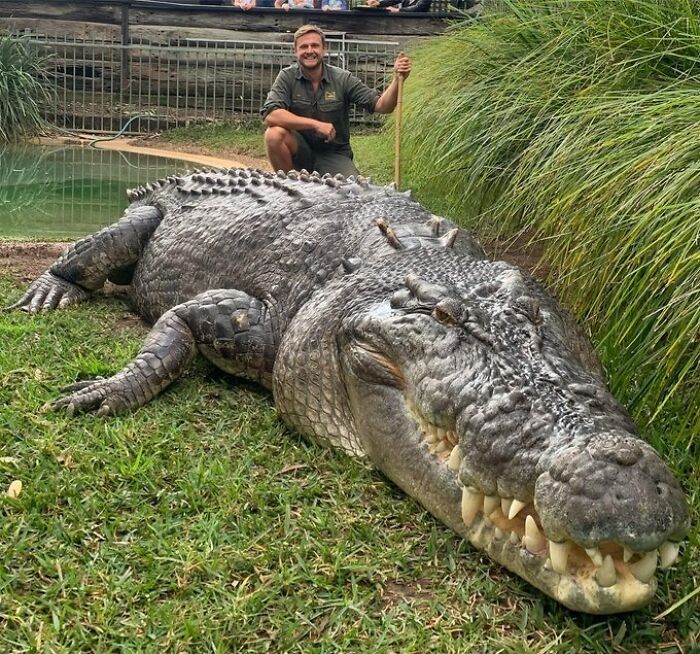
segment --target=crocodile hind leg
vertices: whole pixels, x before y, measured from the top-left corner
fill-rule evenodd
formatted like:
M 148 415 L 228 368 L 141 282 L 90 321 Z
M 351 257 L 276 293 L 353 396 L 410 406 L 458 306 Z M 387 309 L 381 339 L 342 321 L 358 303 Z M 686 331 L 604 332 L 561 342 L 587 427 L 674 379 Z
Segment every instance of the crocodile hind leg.
M 71 393 L 53 402 L 51 408 L 66 408 L 70 413 L 96 409 L 99 416 L 142 406 L 156 396 L 178 377 L 193 358 L 197 349 L 221 368 L 270 387 L 277 342 L 277 327 L 273 314 L 264 303 L 240 291 L 223 289 L 205 292 L 163 314 L 153 327 L 136 358 L 111 378 L 81 382 L 68 389 Z
M 123 217 L 117 222 L 92 235 L 78 241 L 46 271 L 34 281 L 26 292 L 10 309 L 20 309 L 30 313 L 64 307 L 85 300 L 91 291 L 101 288 L 108 277 L 118 282 L 131 281 L 125 273 L 136 264 L 146 243 L 162 219 L 162 212 L 154 206 L 140 206 L 127 209 Z

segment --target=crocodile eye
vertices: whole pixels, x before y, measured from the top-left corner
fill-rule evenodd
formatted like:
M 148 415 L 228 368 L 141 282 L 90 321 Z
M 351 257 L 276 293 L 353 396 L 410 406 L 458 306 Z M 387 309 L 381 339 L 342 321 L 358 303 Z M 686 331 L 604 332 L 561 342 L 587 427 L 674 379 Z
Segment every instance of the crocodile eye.
M 459 324 L 461 311 L 459 305 L 448 300 L 443 300 L 434 307 L 432 311 L 432 315 L 435 320 L 442 324 L 452 326 Z

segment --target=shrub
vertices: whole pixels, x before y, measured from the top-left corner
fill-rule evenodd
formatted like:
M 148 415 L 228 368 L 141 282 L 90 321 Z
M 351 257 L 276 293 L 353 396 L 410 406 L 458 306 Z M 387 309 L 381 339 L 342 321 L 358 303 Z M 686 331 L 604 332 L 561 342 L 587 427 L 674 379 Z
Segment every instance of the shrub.
M 545 243 L 545 256 L 559 273 L 554 281 L 570 306 L 590 324 L 611 372 L 613 389 L 631 406 L 641 422 L 666 422 L 670 411 L 682 423 L 700 428 L 698 365 L 700 361 L 700 77 L 700 6 L 690 0 L 503 0 L 477 23 L 463 25 L 421 48 L 415 58 L 416 73 L 407 86 L 404 153 L 411 166 L 408 173 L 418 191 L 441 198 L 441 207 L 486 231 L 527 231 Z
M 44 82 L 44 59 L 35 52 L 25 41 L 7 36 L 0 36 L 0 141 L 12 141 L 22 136 L 36 132 L 43 123 L 40 108 L 41 103 L 49 100 L 50 94 Z

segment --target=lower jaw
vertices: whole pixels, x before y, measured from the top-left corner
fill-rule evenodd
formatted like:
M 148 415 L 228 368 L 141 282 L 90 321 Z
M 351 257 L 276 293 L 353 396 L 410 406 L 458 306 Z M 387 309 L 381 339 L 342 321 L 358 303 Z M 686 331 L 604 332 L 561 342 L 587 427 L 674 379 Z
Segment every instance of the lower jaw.
M 598 584 L 593 575 L 585 571 L 580 574 L 560 574 L 546 568 L 542 557 L 531 553 L 522 545 L 511 542 L 507 534 L 496 534 L 496 527 L 490 520 L 479 514 L 468 528 L 463 523 L 458 530 L 478 549 L 484 551 L 493 559 L 566 607 L 576 611 L 598 615 L 619 613 L 638 609 L 648 603 L 654 595 L 657 584 L 654 577 L 647 583 L 642 583 L 630 574 L 621 576 L 615 586 L 603 587 Z

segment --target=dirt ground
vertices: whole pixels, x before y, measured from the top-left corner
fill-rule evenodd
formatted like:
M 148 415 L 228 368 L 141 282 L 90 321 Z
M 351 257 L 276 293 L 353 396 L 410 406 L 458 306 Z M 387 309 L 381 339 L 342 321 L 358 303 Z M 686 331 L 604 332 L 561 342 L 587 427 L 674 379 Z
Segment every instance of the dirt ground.
M 211 155 L 206 149 L 195 144 L 174 144 L 166 141 L 157 136 L 152 137 L 130 138 L 124 137 L 101 141 L 96 144 L 97 149 L 114 150 L 177 159 L 213 167 L 253 167 L 269 171 L 270 167 L 266 159 L 242 155 L 232 150 L 219 150 L 215 155 Z M 82 134 L 69 137 L 57 135 L 37 138 L 33 141 L 44 145 L 70 145 L 85 146 L 94 140 L 94 135 Z
M 34 241 L 28 242 L 0 240 L 0 274 L 9 275 L 23 282 L 30 282 L 50 266 L 53 261 L 65 250 L 69 243 L 63 242 L 50 242 Z

